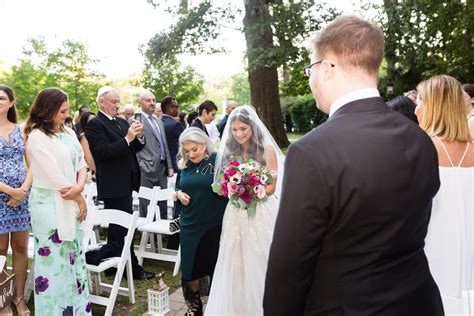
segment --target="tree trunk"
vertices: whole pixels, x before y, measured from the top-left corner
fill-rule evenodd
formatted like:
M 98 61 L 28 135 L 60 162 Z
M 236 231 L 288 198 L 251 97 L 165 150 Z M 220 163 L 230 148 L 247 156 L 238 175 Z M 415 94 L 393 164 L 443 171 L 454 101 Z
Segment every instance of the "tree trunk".
M 284 129 L 279 94 L 279 88 L 277 66 L 271 57 L 263 58 L 263 54 L 270 52 L 273 47 L 273 35 L 271 27 L 271 19 L 266 0 L 244 0 L 245 10 L 245 16 L 243 22 L 247 48 L 248 70 L 251 99 L 251 103 L 256 109 L 258 114 L 273 136 L 280 147 L 287 147 L 289 142 Z

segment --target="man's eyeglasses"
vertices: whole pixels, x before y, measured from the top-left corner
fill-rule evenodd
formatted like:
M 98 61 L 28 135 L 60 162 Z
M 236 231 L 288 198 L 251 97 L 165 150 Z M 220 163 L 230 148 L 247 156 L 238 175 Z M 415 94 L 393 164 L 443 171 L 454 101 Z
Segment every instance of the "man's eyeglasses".
M 312 67 L 323 62 L 325 60 L 320 60 L 318 61 L 317 61 L 305 67 L 304 70 L 305 75 L 309 78 L 311 74 L 311 71 Z M 331 63 L 328 63 L 332 66 L 330 67 L 334 67 L 335 65 Z

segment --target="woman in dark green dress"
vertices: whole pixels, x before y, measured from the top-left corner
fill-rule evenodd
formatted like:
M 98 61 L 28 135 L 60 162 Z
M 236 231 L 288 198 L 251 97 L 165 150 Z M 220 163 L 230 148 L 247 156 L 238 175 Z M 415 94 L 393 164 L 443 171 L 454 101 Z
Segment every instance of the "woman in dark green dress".
M 185 315 L 202 315 L 202 306 L 201 297 L 208 295 L 211 282 L 218 254 L 223 215 L 228 200 L 214 193 L 211 186 L 214 178 L 214 166 L 216 155 L 213 151 L 213 146 L 208 136 L 200 129 L 191 127 L 184 131 L 179 138 L 179 156 L 178 166 L 181 170 L 180 178 L 176 185 L 177 190 L 176 197 L 182 204 L 180 215 L 180 230 L 183 294 L 188 306 L 188 311 Z

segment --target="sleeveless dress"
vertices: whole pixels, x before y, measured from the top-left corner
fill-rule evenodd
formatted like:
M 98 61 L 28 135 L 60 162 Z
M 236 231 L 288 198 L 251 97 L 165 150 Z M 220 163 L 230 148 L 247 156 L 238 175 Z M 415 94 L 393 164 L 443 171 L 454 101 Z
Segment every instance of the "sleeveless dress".
M 263 298 L 267 265 L 270 247 L 273 236 L 275 222 L 279 203 L 273 194 L 264 202 L 257 204 L 255 217 L 249 217 L 246 210 L 237 208 L 232 203 L 228 203 L 224 215 L 218 259 L 215 270 L 208 302 L 204 315 L 263 315 Z
M 433 200 L 432 212 L 427 235 L 425 239 L 425 252 L 428 259 L 430 270 L 440 290 L 446 315 L 474 315 L 474 231 L 473 227 L 474 219 L 474 167 L 460 167 L 471 143 L 467 143 L 465 152 L 458 166 L 454 165 L 443 143 L 440 140 L 452 167 L 439 167 L 441 184 L 439 191 Z
M 26 168 L 23 159 L 25 150 L 23 137 L 19 126 L 15 124 L 15 129 L 9 134 L 10 138 L 8 142 L 2 137 L 0 137 L 0 181 L 14 188 L 18 188 L 22 185 L 26 177 Z M 0 234 L 4 234 L 13 232 L 31 230 L 30 217 L 28 210 L 28 199 L 25 199 L 20 206 L 14 208 L 7 205 L 7 203 L 10 198 L 8 195 L 2 192 L 0 195 Z

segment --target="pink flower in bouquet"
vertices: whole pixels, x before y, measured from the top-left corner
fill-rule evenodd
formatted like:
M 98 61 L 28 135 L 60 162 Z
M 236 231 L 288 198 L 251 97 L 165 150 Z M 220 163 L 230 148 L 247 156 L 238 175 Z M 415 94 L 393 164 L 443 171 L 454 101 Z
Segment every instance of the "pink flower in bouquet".
M 264 185 L 264 183 L 265 185 L 268 179 L 268 176 L 264 174 L 261 174 L 260 177 L 260 183 Z
M 222 190 L 221 193 L 222 191 L 222 196 L 227 197 L 228 197 L 229 194 L 227 185 L 222 185 L 221 190 Z
M 227 175 L 229 177 L 234 175 L 238 172 L 234 169 L 230 168 L 228 168 L 225 173 L 225 175 Z
M 260 179 L 257 177 L 252 175 L 249 177 L 248 184 L 253 186 L 261 184 L 260 183 Z
M 237 166 L 239 166 L 240 163 L 236 160 L 232 160 L 231 162 L 230 160 L 230 165 Z
M 241 193 L 242 192 L 240 192 L 243 188 L 238 185 L 231 182 L 230 181 L 227 185 L 227 188 L 229 195 L 237 195 Z
M 250 204 L 252 200 L 252 198 L 249 192 L 248 191 L 244 191 L 241 195 L 240 193 L 240 197 L 246 204 Z
M 265 187 L 262 185 L 256 185 L 258 186 L 254 187 L 254 191 L 259 199 L 263 199 L 266 195 Z

